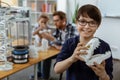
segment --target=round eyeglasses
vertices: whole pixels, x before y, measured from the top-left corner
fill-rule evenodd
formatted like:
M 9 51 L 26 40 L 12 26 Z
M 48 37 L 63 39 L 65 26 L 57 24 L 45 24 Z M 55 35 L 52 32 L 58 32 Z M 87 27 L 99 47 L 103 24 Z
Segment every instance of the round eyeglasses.
M 78 24 L 82 26 L 86 26 L 87 24 L 91 27 L 93 27 L 97 26 L 97 23 L 94 21 L 90 21 L 82 20 L 78 20 Z

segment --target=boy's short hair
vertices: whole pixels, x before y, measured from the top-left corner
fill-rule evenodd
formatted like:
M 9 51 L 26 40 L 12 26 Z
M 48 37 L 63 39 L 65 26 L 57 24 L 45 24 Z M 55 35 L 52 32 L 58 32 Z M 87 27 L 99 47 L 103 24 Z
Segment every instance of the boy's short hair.
M 101 13 L 99 9 L 95 6 L 91 4 L 85 4 L 87 5 L 83 5 L 83 6 L 79 8 L 76 18 L 77 21 L 80 17 L 80 16 L 87 17 L 87 16 L 93 19 L 97 22 L 98 25 L 100 25 L 101 21 L 102 16 L 101 18 Z
M 37 21 L 38 21 L 42 18 L 46 18 L 44 19 L 49 20 L 49 17 L 45 14 L 41 14 L 38 19 Z

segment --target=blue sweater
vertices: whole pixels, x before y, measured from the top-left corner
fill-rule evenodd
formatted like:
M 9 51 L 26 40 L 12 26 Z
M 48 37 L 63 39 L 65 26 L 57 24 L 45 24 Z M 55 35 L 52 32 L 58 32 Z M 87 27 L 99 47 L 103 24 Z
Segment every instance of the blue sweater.
M 93 70 L 86 65 L 85 62 L 78 60 L 78 61 L 74 63 L 67 69 L 66 74 L 67 72 L 66 76 L 66 80 L 99 80 L 99 77 L 95 74 Z M 68 39 L 63 45 L 63 47 L 59 54 L 58 54 L 56 62 L 58 62 L 66 59 L 72 55 L 74 50 L 79 42 L 79 36 L 76 36 L 76 37 Z M 103 54 L 107 51 L 111 51 L 109 45 L 105 42 L 103 40 L 99 39 L 100 43 L 100 46 L 94 50 L 94 54 L 99 54 L 97 53 L 102 54 Z M 113 76 L 112 73 L 113 69 L 112 56 L 106 60 L 104 61 L 106 61 L 106 65 L 105 68 L 107 73 L 110 77 L 110 80 L 112 80 Z

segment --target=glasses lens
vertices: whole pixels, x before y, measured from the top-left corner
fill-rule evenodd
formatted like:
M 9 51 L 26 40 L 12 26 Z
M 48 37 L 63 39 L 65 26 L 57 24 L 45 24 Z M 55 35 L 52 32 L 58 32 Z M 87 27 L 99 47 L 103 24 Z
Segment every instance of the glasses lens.
M 84 26 L 88 23 L 84 20 L 78 20 L 79 25 Z
M 98 24 L 94 21 L 90 21 L 92 22 L 89 22 L 89 26 L 93 27 L 97 25 Z
M 93 27 L 97 25 L 98 24 L 94 21 L 88 21 L 90 22 L 83 20 L 78 20 L 78 24 L 82 26 L 86 26 L 88 22 L 89 27 L 90 26 Z

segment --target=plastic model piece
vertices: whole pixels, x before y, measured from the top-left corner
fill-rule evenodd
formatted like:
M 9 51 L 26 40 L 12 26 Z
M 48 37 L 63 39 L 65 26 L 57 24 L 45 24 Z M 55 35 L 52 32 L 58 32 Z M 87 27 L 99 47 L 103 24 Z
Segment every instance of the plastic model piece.
M 94 54 L 94 50 L 99 47 L 100 43 L 98 39 L 96 38 L 94 38 L 90 40 L 86 45 L 86 47 L 88 47 L 87 53 L 89 54 L 84 55 L 80 55 L 80 57 L 82 57 L 88 66 L 89 65 L 94 65 L 94 61 L 95 62 L 99 64 L 101 64 L 101 62 L 105 60 L 111 56 L 111 52 L 109 51 L 105 52 L 105 54 L 100 54 L 92 55 Z M 80 51 L 82 51 L 81 49 Z
M 86 63 L 89 59 L 90 59 L 93 54 L 95 48 L 96 50 L 97 46 L 98 48 L 100 43 L 99 40 L 96 38 L 94 38 L 92 39 L 84 46 L 89 47 L 87 51 L 88 54 L 86 55 L 80 55 L 80 57 L 82 57 Z M 82 51 L 81 49 L 80 51 Z
M 41 44 L 41 45 L 38 49 L 38 51 L 47 51 L 49 47 L 48 40 L 43 38 L 42 37 Z
M 92 56 L 86 63 L 88 65 L 95 65 L 92 63 L 96 62 L 97 64 L 101 64 L 101 62 L 105 60 L 111 56 L 111 52 L 109 51 L 104 54 L 97 54 Z
M 46 30 L 48 29 L 43 29 L 45 30 L 39 31 L 40 34 L 46 32 L 50 33 L 52 31 L 50 29 Z
M 7 24 L 9 23 L 8 19 L 6 19 L 6 11 L 10 9 L 8 8 L 4 8 L 0 7 L 0 13 L 1 11 L 0 16 L 0 70 L 9 70 L 13 68 L 13 63 L 8 61 L 8 59 L 7 61 L 8 53 L 10 53 L 12 49 L 10 45 L 11 41 L 8 37 L 9 30 L 7 29 L 10 28 Z

